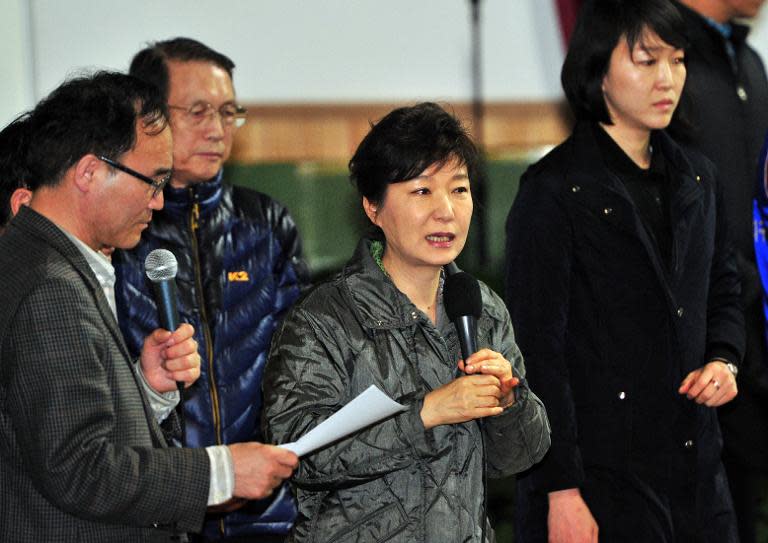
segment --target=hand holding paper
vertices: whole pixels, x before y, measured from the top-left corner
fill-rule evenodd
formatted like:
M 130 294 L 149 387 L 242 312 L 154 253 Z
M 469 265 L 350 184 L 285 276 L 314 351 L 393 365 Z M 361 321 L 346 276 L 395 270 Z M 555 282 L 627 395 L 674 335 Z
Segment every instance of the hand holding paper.
M 396 402 L 375 386 L 371 386 L 330 417 L 295 442 L 279 445 L 296 453 L 300 457 L 305 455 L 374 423 L 400 412 L 407 410 L 407 407 Z

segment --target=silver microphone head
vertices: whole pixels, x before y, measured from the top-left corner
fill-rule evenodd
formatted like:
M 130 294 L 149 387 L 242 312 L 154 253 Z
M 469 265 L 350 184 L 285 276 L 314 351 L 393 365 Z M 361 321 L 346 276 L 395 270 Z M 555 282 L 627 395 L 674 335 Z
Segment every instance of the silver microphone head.
M 176 258 L 173 253 L 165 249 L 155 249 L 148 254 L 145 260 L 145 272 L 150 281 L 155 282 L 169 280 L 175 278 L 178 270 L 178 266 Z

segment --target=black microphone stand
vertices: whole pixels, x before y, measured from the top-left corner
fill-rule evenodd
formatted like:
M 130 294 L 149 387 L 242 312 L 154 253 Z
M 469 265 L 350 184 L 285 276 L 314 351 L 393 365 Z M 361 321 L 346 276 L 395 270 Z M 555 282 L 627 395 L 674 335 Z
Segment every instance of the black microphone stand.
M 481 0 L 470 0 L 471 13 L 472 105 L 472 119 L 474 135 L 480 152 L 480 161 L 478 170 L 478 179 L 473 179 L 472 191 L 476 203 L 475 210 L 475 226 L 477 235 L 478 263 L 481 267 L 488 263 L 487 222 L 486 208 L 487 176 L 483 127 L 484 113 L 482 94 L 482 45 L 481 20 Z M 483 461 L 483 507 L 481 539 L 485 543 L 486 537 L 486 526 L 488 522 L 488 483 L 483 420 L 478 420 L 481 436 L 481 446 Z

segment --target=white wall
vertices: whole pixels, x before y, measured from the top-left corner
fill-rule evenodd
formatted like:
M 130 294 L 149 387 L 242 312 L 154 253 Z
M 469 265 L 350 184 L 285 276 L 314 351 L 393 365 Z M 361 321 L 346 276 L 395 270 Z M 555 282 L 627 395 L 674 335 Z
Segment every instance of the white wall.
M 34 94 L 32 78 L 32 53 L 29 46 L 30 40 L 30 31 L 28 17 L 28 7 L 25 0 L 0 0 L 0 74 L 2 78 L 0 85 L 0 126 L 4 126 L 18 114 L 34 105 Z
M 0 88 L 0 126 L 31 106 L 73 72 L 95 67 L 125 70 L 132 55 L 148 41 L 182 35 L 194 37 L 231 56 L 237 64 L 236 87 L 241 100 L 249 102 L 357 102 L 435 99 L 450 101 L 468 100 L 471 96 L 469 0 L 217 0 L 0 0 L 0 68 L 4 81 Z M 560 96 L 559 73 L 563 55 L 553 0 L 482 0 L 485 97 L 490 100 L 542 100 Z M 759 20 L 751 41 L 768 59 L 768 25 Z M 761 18 L 768 19 L 768 8 Z
M 19 110 L 30 106 L 58 85 L 65 77 L 88 67 L 127 69 L 131 56 L 148 41 L 182 35 L 194 37 L 231 56 L 236 63 L 236 87 L 241 100 L 256 102 L 282 102 L 385 101 L 422 99 L 467 100 L 471 97 L 470 64 L 470 1 L 464 0 L 222 0 L 215 2 L 192 0 L 0 0 L 0 19 L 24 18 L 6 7 L 29 6 L 32 31 L 28 39 L 35 58 L 30 68 L 33 90 L 23 100 L 0 102 L 0 123 L 4 124 Z M 494 100 L 546 98 L 559 95 L 557 74 L 561 60 L 559 33 L 552 1 L 546 0 L 482 0 L 485 96 Z M 6 48 L 7 37 L 0 32 L 0 47 Z M 17 55 L 20 43 L 9 54 Z M 22 66 L 13 73 L 17 78 Z

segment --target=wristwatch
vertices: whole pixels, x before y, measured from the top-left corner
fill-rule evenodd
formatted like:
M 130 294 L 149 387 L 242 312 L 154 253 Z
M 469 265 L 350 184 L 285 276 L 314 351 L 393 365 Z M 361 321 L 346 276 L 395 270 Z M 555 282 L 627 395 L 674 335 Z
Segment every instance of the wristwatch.
M 723 358 L 714 358 L 709 361 L 714 362 L 716 361 L 725 364 L 727 368 L 736 379 L 738 372 L 738 367 L 733 363 Z

